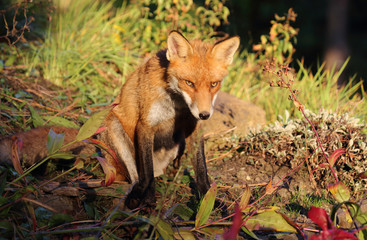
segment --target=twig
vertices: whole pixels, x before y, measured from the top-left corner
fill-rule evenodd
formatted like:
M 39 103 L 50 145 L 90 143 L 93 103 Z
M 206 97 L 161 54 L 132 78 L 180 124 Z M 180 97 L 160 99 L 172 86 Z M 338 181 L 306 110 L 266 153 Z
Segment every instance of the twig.
M 78 99 L 71 104 L 57 113 L 46 121 L 44 124 L 45 125 L 59 115 L 63 114 L 69 111 L 74 108 L 75 105 L 79 102 Z
M 55 213 L 59 212 L 58 211 L 51 207 L 47 205 L 33 199 L 32 199 L 25 197 L 20 198 L 24 201 L 32 202 L 33 203 L 42 207 L 51 211 Z
M 60 110 L 46 106 L 44 106 L 38 103 L 33 101 L 33 102 L 29 103 L 33 106 L 44 109 L 50 111 L 59 113 L 60 111 Z M 6 97 L 11 99 L 12 100 L 23 103 L 25 102 L 24 100 L 13 97 L 2 92 L 0 92 L 0 95 L 2 95 Z M 65 111 L 62 113 L 73 118 L 77 118 L 81 115 L 72 113 Z M 1 87 L 0 89 L 2 89 Z

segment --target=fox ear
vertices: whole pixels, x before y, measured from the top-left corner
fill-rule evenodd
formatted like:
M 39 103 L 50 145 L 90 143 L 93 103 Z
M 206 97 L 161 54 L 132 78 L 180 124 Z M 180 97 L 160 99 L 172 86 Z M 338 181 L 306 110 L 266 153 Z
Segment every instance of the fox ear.
M 232 63 L 233 57 L 239 46 L 240 42 L 240 38 L 237 36 L 235 36 L 216 43 L 213 48 L 212 51 L 213 56 L 220 61 L 224 62 L 224 64 L 228 65 Z
M 166 56 L 169 61 L 176 57 L 184 58 L 188 56 L 189 54 L 193 52 L 192 48 L 190 44 L 186 38 L 180 33 L 176 31 L 172 31 L 169 35 L 167 41 L 168 48 L 167 49 Z

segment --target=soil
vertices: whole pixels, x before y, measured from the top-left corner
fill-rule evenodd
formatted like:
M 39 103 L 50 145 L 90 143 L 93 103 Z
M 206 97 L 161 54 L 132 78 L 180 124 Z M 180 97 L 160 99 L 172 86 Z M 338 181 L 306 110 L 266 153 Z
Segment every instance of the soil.
M 212 161 L 208 163 L 208 173 L 213 180 L 224 184 L 230 187 L 227 194 L 231 201 L 239 201 L 246 185 L 250 187 L 252 194 L 250 202 L 256 201 L 260 197 L 266 193 L 266 187 L 271 183 L 273 187 L 279 187 L 270 195 L 273 197 L 267 197 L 261 205 L 264 206 L 275 206 L 279 207 L 281 212 L 285 213 L 290 219 L 300 226 L 313 226 L 312 221 L 307 218 L 307 210 L 302 203 L 306 197 L 313 198 L 317 198 L 315 186 L 310 180 L 308 172 L 302 168 L 295 171 L 289 167 L 285 166 L 278 166 L 273 164 L 267 159 L 259 157 L 251 157 L 243 155 L 241 156 L 236 156 L 218 160 Z M 326 209 L 332 208 L 330 204 L 325 203 L 322 207 Z

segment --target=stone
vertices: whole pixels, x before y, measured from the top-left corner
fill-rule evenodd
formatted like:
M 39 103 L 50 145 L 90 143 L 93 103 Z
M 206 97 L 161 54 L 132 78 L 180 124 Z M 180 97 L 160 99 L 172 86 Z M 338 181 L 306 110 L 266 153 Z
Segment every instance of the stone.
M 242 100 L 236 97 L 224 92 L 219 92 L 214 108 L 215 110 L 211 118 L 206 121 L 202 121 L 203 129 L 205 135 L 210 134 L 220 134 L 224 133 L 229 130 L 233 129 L 233 134 L 236 134 L 238 136 L 245 136 L 249 132 L 250 128 L 255 128 L 260 127 L 265 125 L 266 121 L 265 111 L 261 108 L 252 103 Z

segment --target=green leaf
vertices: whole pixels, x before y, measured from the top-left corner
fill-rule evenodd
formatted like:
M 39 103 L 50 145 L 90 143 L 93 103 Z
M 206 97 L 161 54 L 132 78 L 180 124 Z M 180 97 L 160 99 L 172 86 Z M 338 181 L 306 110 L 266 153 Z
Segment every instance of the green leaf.
M 347 186 L 346 186 L 341 182 L 339 182 L 333 185 L 329 185 L 328 189 L 333 196 L 336 201 L 340 203 L 349 201 L 350 197 L 350 192 Z
M 248 188 L 248 184 L 247 186 L 246 184 L 244 192 L 241 198 L 239 206 L 240 206 L 241 210 L 244 210 L 247 206 L 249 202 L 251 196 L 251 192 L 249 186 Z
M 258 240 L 260 240 L 260 238 L 259 238 L 251 231 L 246 228 L 248 227 L 242 226 L 241 228 L 243 232 L 244 232 L 252 238 Z
M 9 198 L 2 196 L 0 196 L 0 206 L 1 206 L 9 202 Z
M 61 117 L 55 116 L 45 116 L 42 118 L 49 122 L 48 123 L 47 125 L 56 126 L 62 126 L 70 128 L 79 128 L 79 126 L 75 123 L 74 122 Z
M 14 63 L 16 59 L 16 55 L 10 55 L 8 59 L 6 60 L 4 65 L 7 66 L 12 66 Z
M 79 141 L 86 139 L 90 137 L 96 132 L 103 122 L 107 114 L 110 112 L 111 108 L 107 108 L 97 113 L 90 117 L 80 129 L 77 136 L 76 135 L 76 140 Z
M 195 228 L 197 228 L 201 226 L 206 223 L 209 218 L 210 214 L 211 213 L 214 206 L 215 199 L 217 194 L 217 186 L 214 182 L 211 187 L 205 195 L 200 205 L 199 210 L 196 216 L 195 223 Z
M 193 233 L 188 229 L 180 229 L 174 232 L 174 239 L 178 239 L 191 240 L 195 240 L 197 239 Z
M 363 230 L 358 232 L 358 239 L 363 240 L 367 239 L 367 229 L 365 229 Z
M 0 218 L 3 217 L 8 217 L 7 215 L 9 214 L 9 210 L 10 210 L 12 206 L 10 206 L 6 208 L 1 211 L 0 212 Z M 9 198 L 2 196 L 0 196 L 0 206 L 2 206 L 8 203 L 9 203 Z
M 215 236 L 222 235 L 224 234 L 226 229 L 222 227 L 218 227 L 208 226 L 209 227 L 205 227 L 200 229 L 200 233 L 206 234 L 206 235 L 211 237 L 208 238 L 212 239 L 216 239 Z M 205 239 L 207 239 L 206 237 Z
M 45 122 L 40 116 L 34 109 L 30 104 L 29 107 L 29 108 L 31 115 L 32 122 L 34 127 L 37 127 L 42 126 L 46 123 Z
M 51 157 L 49 158 L 58 159 L 63 159 L 67 160 L 72 159 L 76 157 L 76 155 L 75 155 L 70 152 L 58 152 L 49 156 Z
M 0 195 L 1 197 L 3 193 L 7 182 L 6 180 L 8 172 L 9 171 L 5 170 L 1 172 L 0 175 Z
M 39 226 L 43 226 L 47 224 L 48 224 L 49 219 L 52 217 L 53 214 L 54 213 L 49 210 L 42 207 L 37 207 L 39 208 L 35 209 L 35 213 L 37 220 L 37 222 Z
M 15 237 L 12 234 L 14 231 L 12 223 L 9 221 L 0 221 L 0 232 L 3 238 L 4 236 L 5 240 L 8 236 L 10 238 Z
M 181 204 L 176 204 L 167 211 L 165 216 L 168 217 L 170 217 L 175 214 L 182 218 L 182 219 L 186 221 L 190 220 L 194 213 L 194 211 L 185 205 Z
M 297 233 L 297 229 L 295 228 L 284 219 L 282 215 L 274 211 L 267 211 L 256 214 L 249 219 L 247 221 L 245 225 L 250 231 L 257 230 L 269 230 L 281 232 Z
M 51 218 L 49 222 L 49 226 L 57 226 L 62 224 L 67 223 L 72 221 L 72 219 L 69 215 L 65 214 L 58 213 L 58 214 L 53 215 Z
M 174 239 L 173 234 L 174 236 L 174 233 L 171 226 L 166 222 L 160 218 L 158 217 L 153 217 L 152 222 L 157 224 L 154 225 L 156 225 L 158 232 L 163 239 L 165 240 L 169 240 Z
M 84 203 L 83 205 L 85 210 L 87 214 L 90 219 L 95 219 L 95 214 L 97 211 L 97 210 L 93 202 L 82 202 Z
M 46 142 L 47 149 L 49 154 L 52 154 L 56 152 L 60 149 L 63 144 L 64 140 L 64 135 L 66 134 L 62 133 L 58 134 L 53 131 L 51 127 L 47 139 L 47 144 Z

